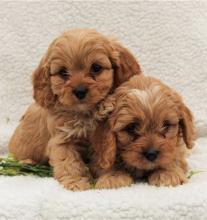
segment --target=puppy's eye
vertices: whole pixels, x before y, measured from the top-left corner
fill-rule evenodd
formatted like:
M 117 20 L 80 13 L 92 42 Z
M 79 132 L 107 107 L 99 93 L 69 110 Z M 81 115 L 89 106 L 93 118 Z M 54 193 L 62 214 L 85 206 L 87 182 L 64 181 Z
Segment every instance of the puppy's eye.
M 63 67 L 61 68 L 60 68 L 58 72 L 56 73 L 62 77 L 60 78 L 67 79 L 69 78 L 69 73 L 67 69 Z
M 135 134 L 137 129 L 138 129 L 139 125 L 137 122 L 133 122 L 129 124 L 124 128 L 124 132 L 125 130 L 128 134 L 133 135 Z
M 100 65 L 95 63 L 93 64 L 92 64 L 90 72 L 94 75 L 99 74 L 103 69 L 104 68 Z
M 162 130 L 165 132 L 167 132 L 173 125 L 167 120 L 163 122 Z

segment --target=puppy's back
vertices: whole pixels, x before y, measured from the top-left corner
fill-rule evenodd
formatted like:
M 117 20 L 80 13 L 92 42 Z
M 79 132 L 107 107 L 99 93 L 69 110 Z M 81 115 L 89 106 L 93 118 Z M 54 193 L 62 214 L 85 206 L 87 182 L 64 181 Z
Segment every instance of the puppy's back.
M 44 155 L 44 153 L 47 143 L 49 139 L 49 133 L 47 127 L 47 112 L 43 108 L 36 104 L 32 104 L 27 110 L 26 112 L 21 119 L 19 126 L 16 129 L 13 135 L 10 140 L 9 145 L 9 152 L 13 154 L 16 159 L 21 160 L 25 160 L 30 159 L 36 162 L 44 162 L 46 159 Z

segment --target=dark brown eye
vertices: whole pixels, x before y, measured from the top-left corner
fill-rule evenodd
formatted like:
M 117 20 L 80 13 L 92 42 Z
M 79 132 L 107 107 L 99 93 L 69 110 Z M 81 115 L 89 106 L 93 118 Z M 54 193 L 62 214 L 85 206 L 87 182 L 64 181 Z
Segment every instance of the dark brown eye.
M 60 78 L 67 79 L 69 78 L 69 73 L 67 69 L 63 67 L 61 68 L 60 69 L 60 70 L 56 73 L 62 77 Z
M 103 67 L 101 65 L 97 64 L 93 63 L 95 64 L 92 64 L 91 69 L 92 70 L 90 70 L 93 75 L 99 74 L 103 69 Z
M 162 130 L 165 132 L 167 132 L 173 125 L 167 120 L 163 122 Z
M 128 134 L 132 135 L 136 134 L 136 130 L 138 129 L 139 125 L 137 122 L 133 122 L 129 124 L 124 128 L 124 132 L 125 130 Z

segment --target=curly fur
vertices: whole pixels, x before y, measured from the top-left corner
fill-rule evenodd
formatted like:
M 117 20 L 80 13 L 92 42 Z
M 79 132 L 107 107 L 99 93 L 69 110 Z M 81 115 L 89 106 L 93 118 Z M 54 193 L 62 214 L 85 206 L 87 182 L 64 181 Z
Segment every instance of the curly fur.
M 153 185 L 159 186 L 163 185 L 167 186 L 171 185 L 174 186 L 187 182 L 186 176 L 187 166 L 185 159 L 185 148 L 193 148 L 194 134 L 194 127 L 192 114 L 179 95 L 173 90 L 157 79 L 140 74 L 139 76 L 134 76 L 118 88 L 113 95 L 109 96 L 102 104 L 101 110 L 110 113 L 108 120 L 98 125 L 92 138 L 94 153 L 93 162 L 91 166 L 91 170 L 98 178 L 96 185 L 97 188 L 115 188 L 123 186 L 128 186 L 141 177 L 146 177 L 149 183 Z M 150 149 L 156 150 L 159 153 L 157 158 L 153 161 L 147 160 L 145 154 Z
M 116 87 L 133 75 L 139 74 L 141 71 L 139 65 L 134 57 L 129 51 L 116 41 L 106 37 L 94 30 L 86 29 L 77 29 L 65 32 L 51 43 L 46 53 L 41 60 L 39 65 L 33 73 L 33 86 L 35 103 L 29 107 L 12 137 L 9 144 L 9 150 L 16 158 L 25 162 L 40 163 L 45 163 L 49 162 L 54 168 L 54 176 L 65 188 L 73 190 L 84 190 L 90 188 L 90 172 L 86 165 L 89 154 L 89 137 L 96 126 L 96 122 L 97 108 L 100 102 L 106 98 L 108 94 L 113 92 Z M 79 100 L 73 93 L 74 89 L 83 84 L 88 90 L 87 96 L 83 100 Z M 99 64 L 102 68 L 100 73 L 93 75 L 91 68 L 94 63 Z M 64 75 L 60 72 L 65 70 Z

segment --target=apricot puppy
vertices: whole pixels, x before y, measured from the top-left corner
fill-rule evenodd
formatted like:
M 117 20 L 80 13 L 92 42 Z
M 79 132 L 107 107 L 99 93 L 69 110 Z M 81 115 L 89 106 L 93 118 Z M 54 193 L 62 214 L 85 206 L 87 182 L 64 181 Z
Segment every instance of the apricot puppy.
M 185 158 L 185 154 L 186 148 L 192 148 L 194 139 L 194 128 L 192 114 L 179 95 L 173 90 L 159 80 L 141 74 L 138 76 L 133 76 L 130 80 L 119 87 L 112 96 L 108 97 L 103 104 L 102 108 L 104 112 L 112 112 L 105 123 L 100 123 L 95 132 L 92 139 L 94 151 L 93 163 L 90 168 L 97 177 L 96 188 L 116 188 L 130 185 L 144 176 L 151 185 L 160 186 L 175 186 L 187 182 L 186 176 L 187 166 Z
M 54 176 L 65 188 L 73 190 L 85 190 L 90 188 L 90 180 L 91 176 L 86 163 L 90 158 L 90 145 L 89 136 L 96 126 L 96 122 L 95 117 L 98 105 L 102 101 L 118 86 L 123 82 L 129 79 L 129 77 L 140 73 L 140 67 L 133 55 L 129 51 L 116 41 L 106 37 L 94 30 L 86 29 L 77 29 L 68 31 L 63 34 L 52 42 L 33 74 L 33 86 L 35 103 L 30 106 L 22 118 L 9 143 L 9 151 L 14 154 L 15 158 L 26 163 L 48 163 L 54 167 Z

